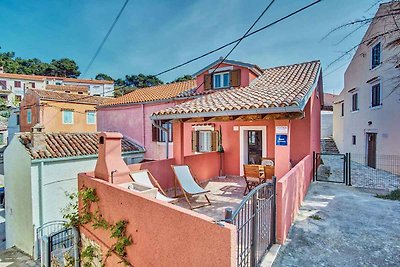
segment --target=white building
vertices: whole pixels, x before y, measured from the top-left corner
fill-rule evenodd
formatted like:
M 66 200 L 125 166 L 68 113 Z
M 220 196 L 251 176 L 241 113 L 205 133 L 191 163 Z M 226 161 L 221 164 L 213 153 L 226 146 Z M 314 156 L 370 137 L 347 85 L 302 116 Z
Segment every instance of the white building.
M 0 98 L 7 99 L 11 103 L 20 101 L 24 95 L 25 88 L 45 89 L 47 85 L 63 85 L 86 86 L 91 96 L 94 95 L 109 97 L 114 97 L 114 81 L 83 79 L 59 77 L 32 75 L 5 73 L 2 67 L 0 67 Z
M 399 69 L 400 59 L 398 55 L 400 51 L 398 44 L 391 46 L 392 42 L 400 37 L 400 32 L 397 27 L 400 22 L 400 16 L 398 12 L 390 16 L 391 11 L 400 9 L 400 2 L 381 4 L 375 16 L 350 63 L 344 75 L 344 89 L 334 101 L 334 131 L 333 136 L 339 150 L 343 153 L 348 152 L 365 158 L 365 164 L 373 168 L 377 167 L 377 158 L 387 157 L 381 155 L 400 155 L 400 88 Z
M 332 138 L 333 134 L 333 105 L 334 99 L 336 95 L 328 93 L 324 93 L 324 104 L 321 111 L 321 138 Z
M 10 118 L 9 116 L 8 121 L 7 132 L 8 130 L 7 139 L 7 143 L 10 143 L 12 139 L 15 134 L 20 132 L 20 119 L 19 108 L 11 108 L 10 113 Z
M 5 211 L 6 221 L 6 248 L 14 246 L 33 256 L 35 251 L 36 229 L 45 223 L 64 219 L 61 210 L 66 207 L 69 202 L 66 192 L 72 193 L 77 191 L 77 179 L 78 173 L 94 170 L 97 159 L 98 148 L 98 133 L 41 133 L 41 128 L 36 126 L 31 133 L 18 133 L 5 150 L 4 155 L 6 203 Z M 143 158 L 144 149 L 124 137 L 122 143 L 122 155 L 125 161 L 129 164 L 140 162 Z

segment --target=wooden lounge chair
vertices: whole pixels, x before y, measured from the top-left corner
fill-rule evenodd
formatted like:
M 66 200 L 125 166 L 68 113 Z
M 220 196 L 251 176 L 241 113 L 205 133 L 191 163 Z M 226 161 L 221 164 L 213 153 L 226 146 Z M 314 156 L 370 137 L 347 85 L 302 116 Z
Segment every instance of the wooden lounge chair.
M 182 191 L 184 196 L 190 207 L 190 209 L 194 209 L 202 207 L 211 205 L 211 203 L 206 194 L 206 193 L 210 192 L 210 190 L 206 190 L 199 186 L 198 181 L 195 179 L 187 165 L 171 165 L 175 175 L 175 179 L 180 187 Z M 193 207 L 189 199 L 189 196 L 193 196 L 195 195 L 204 195 L 208 203 L 201 205 Z
M 247 165 L 245 163 L 244 168 L 244 178 L 246 183 L 246 187 L 244 192 L 244 196 L 245 195 L 258 185 L 264 182 L 264 175 L 262 169 L 259 168 L 264 166 L 258 165 L 253 165 L 255 164 Z
M 141 170 L 136 172 L 132 172 L 130 175 L 132 179 L 133 180 L 137 183 L 145 186 L 151 188 L 157 188 L 158 190 L 156 195 L 156 199 L 166 202 L 170 203 L 174 203 L 178 201 L 178 199 L 174 198 L 169 198 L 159 184 L 152 174 L 146 169 L 145 170 Z

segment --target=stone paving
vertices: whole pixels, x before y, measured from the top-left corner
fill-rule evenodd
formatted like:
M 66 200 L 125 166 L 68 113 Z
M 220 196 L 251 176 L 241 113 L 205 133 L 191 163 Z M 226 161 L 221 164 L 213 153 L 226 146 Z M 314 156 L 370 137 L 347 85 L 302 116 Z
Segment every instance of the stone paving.
M 225 208 L 231 208 L 234 210 L 240 203 L 243 198 L 243 194 L 245 187 L 245 182 L 243 177 L 233 176 L 229 176 L 225 178 L 216 178 L 200 185 L 204 188 L 210 190 L 210 193 L 207 194 L 212 204 L 211 206 L 202 207 L 194 210 L 196 212 L 209 216 L 213 218 L 217 221 L 224 219 Z M 206 203 L 204 196 L 196 196 L 189 199 L 192 201 L 194 206 L 204 204 Z M 177 205 L 189 209 L 189 206 L 184 198 L 180 198 Z M 171 190 L 168 194 L 172 194 Z
M 375 169 L 370 167 L 363 163 L 358 163 L 360 162 L 357 158 L 357 161 L 353 160 L 351 162 L 351 180 L 352 186 L 357 187 L 376 189 L 391 190 L 395 189 L 400 188 L 400 176 L 390 172 L 380 169 Z M 335 181 L 338 182 L 343 181 L 343 161 L 342 156 L 338 155 L 322 155 L 321 158 L 323 164 L 319 166 L 318 173 L 319 180 Z
M 17 248 L 13 247 L 6 250 L 1 251 L 0 254 L 0 267 L 20 267 L 24 266 L 33 267 L 39 267 L 40 265 L 39 263 L 32 260 L 29 256 L 17 249 Z
M 307 266 L 399 266 L 400 260 L 400 202 L 376 198 L 374 194 L 365 189 L 350 187 L 340 184 L 317 182 L 312 184 L 288 237 L 287 241 L 282 247 L 276 260 L 273 265 L 274 267 Z

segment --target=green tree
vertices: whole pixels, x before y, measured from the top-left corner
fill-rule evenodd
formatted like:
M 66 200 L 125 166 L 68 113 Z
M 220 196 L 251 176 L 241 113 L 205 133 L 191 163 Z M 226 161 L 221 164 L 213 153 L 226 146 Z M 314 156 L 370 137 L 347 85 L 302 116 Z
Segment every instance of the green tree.
M 137 88 L 149 87 L 158 85 L 163 84 L 163 81 L 162 81 L 155 76 L 153 75 L 145 75 L 141 73 L 142 74 L 136 75 L 126 75 L 125 78 L 125 86 Z
M 100 73 L 96 75 L 95 79 L 98 80 L 102 80 L 113 81 L 113 78 L 112 77 L 108 75 L 103 73 Z
M 181 76 L 177 78 L 174 80 L 173 79 L 173 83 L 176 82 L 181 82 L 191 80 L 193 79 L 193 76 L 191 75 L 185 75 Z

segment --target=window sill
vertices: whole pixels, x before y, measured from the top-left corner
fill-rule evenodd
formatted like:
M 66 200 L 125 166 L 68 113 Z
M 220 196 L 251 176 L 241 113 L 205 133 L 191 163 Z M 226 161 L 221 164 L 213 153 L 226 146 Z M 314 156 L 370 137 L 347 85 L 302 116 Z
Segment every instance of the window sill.
M 373 71 L 380 68 L 382 65 L 382 61 L 380 64 L 374 67 L 372 67 L 371 66 L 370 71 Z
M 371 110 L 381 109 L 382 107 L 382 103 L 381 105 L 375 106 L 372 107 L 371 105 L 370 107 Z
M 232 87 L 230 86 L 226 86 L 228 87 L 213 87 L 212 90 L 217 90 L 224 89 L 228 89 Z
M 350 111 L 352 113 L 358 113 L 359 111 L 359 109 Z
M 164 141 L 152 141 L 158 144 L 159 145 L 165 145 L 166 142 Z M 173 142 L 171 141 L 169 141 L 168 144 L 173 144 Z

